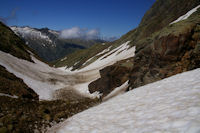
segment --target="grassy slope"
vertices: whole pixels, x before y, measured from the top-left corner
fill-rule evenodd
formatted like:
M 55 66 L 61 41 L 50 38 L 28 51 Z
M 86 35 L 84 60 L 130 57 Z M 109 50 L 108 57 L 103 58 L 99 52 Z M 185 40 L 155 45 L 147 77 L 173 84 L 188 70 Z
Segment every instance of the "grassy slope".
M 159 31 L 165 27 L 169 28 L 169 23 L 176 19 L 180 16 L 184 14 L 189 10 L 195 7 L 200 4 L 198 0 L 190 0 L 192 1 L 184 0 L 175 1 L 173 0 L 159 0 L 154 3 L 154 4 L 150 10 L 145 14 L 139 26 L 135 29 L 129 32 L 116 41 L 110 43 L 106 43 L 106 46 L 101 46 L 101 44 L 98 44 L 86 50 L 81 50 L 67 56 L 66 55 L 67 59 L 63 61 L 59 60 L 53 63 L 56 67 L 67 66 L 69 69 L 72 65 L 74 69 L 83 67 L 82 64 L 89 59 L 98 53 L 107 48 L 110 46 L 112 46 L 111 50 L 127 41 L 131 41 L 132 42 L 128 45 L 135 46 L 137 47 L 136 52 L 145 47 L 145 45 L 152 42 L 154 38 L 152 35 L 153 33 L 156 34 L 160 34 Z M 77 62 L 79 62 L 78 64 L 74 65 Z M 168 9 L 170 6 L 170 10 Z
M 0 23 L 0 50 L 10 54 L 19 58 L 24 59 L 30 61 L 32 61 L 30 55 L 27 51 L 27 49 L 29 49 L 19 37 L 13 33 L 14 32 L 1 22 Z

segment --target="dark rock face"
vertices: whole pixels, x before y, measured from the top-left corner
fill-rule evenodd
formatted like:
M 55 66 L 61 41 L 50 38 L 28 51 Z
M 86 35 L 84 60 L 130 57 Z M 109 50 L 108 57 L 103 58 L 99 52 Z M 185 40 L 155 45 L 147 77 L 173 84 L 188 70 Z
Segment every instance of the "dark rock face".
M 122 84 L 128 80 L 129 74 L 131 69 L 130 68 L 118 65 L 113 65 L 105 68 L 100 71 L 101 78 L 95 81 L 90 84 L 89 85 L 89 89 L 90 93 L 97 91 L 101 93 L 103 93 L 103 97 L 110 93 L 113 90 L 117 87 L 121 86 Z
M 133 89 L 134 88 L 153 82 L 182 72 L 194 69 L 200 67 L 200 53 L 199 49 L 200 37 L 199 24 L 189 28 L 186 32 L 185 32 L 176 36 L 171 34 L 164 36 L 155 39 L 151 45 L 149 45 L 142 50 L 139 51 L 136 55 L 134 59 L 133 66 L 130 77 L 130 85 Z

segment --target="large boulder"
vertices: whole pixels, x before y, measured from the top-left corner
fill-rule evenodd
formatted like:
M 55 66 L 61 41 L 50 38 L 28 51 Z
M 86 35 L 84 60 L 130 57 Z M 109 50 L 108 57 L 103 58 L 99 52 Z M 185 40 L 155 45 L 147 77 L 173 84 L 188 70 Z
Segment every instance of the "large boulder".
M 92 93 L 96 91 L 103 94 L 103 98 L 105 96 L 115 89 L 115 88 L 120 86 L 128 80 L 131 69 L 130 67 L 123 66 L 119 64 L 114 64 L 116 65 L 109 66 L 101 70 L 100 71 L 101 78 L 100 78 L 93 82 L 89 84 L 89 89 L 90 93 Z

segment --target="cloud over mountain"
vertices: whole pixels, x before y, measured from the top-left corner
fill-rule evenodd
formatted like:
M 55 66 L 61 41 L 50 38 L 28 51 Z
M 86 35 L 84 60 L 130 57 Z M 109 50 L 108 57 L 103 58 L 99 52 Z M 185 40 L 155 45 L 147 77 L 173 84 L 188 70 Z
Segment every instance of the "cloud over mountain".
M 90 30 L 86 28 L 73 27 L 69 29 L 65 29 L 60 32 L 60 38 L 69 39 L 75 38 L 88 39 L 88 40 L 93 39 L 99 39 L 100 37 L 100 31 L 97 29 L 92 29 Z

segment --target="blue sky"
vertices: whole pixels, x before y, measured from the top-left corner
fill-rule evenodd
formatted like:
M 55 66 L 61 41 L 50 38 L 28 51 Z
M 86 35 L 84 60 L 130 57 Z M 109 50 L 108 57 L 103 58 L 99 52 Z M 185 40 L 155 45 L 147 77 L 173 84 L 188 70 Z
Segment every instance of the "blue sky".
M 155 0 L 1 0 L 0 9 L 0 17 L 5 19 L 7 19 L 7 24 L 11 26 L 11 25 L 24 26 L 29 26 L 38 28 L 47 27 L 54 30 L 59 30 L 68 29 L 74 27 L 86 28 L 91 29 L 96 29 L 100 30 L 101 35 L 109 37 L 114 36 L 120 36 L 126 33 L 136 27 L 137 27 L 143 16 L 146 11 L 151 7 Z

